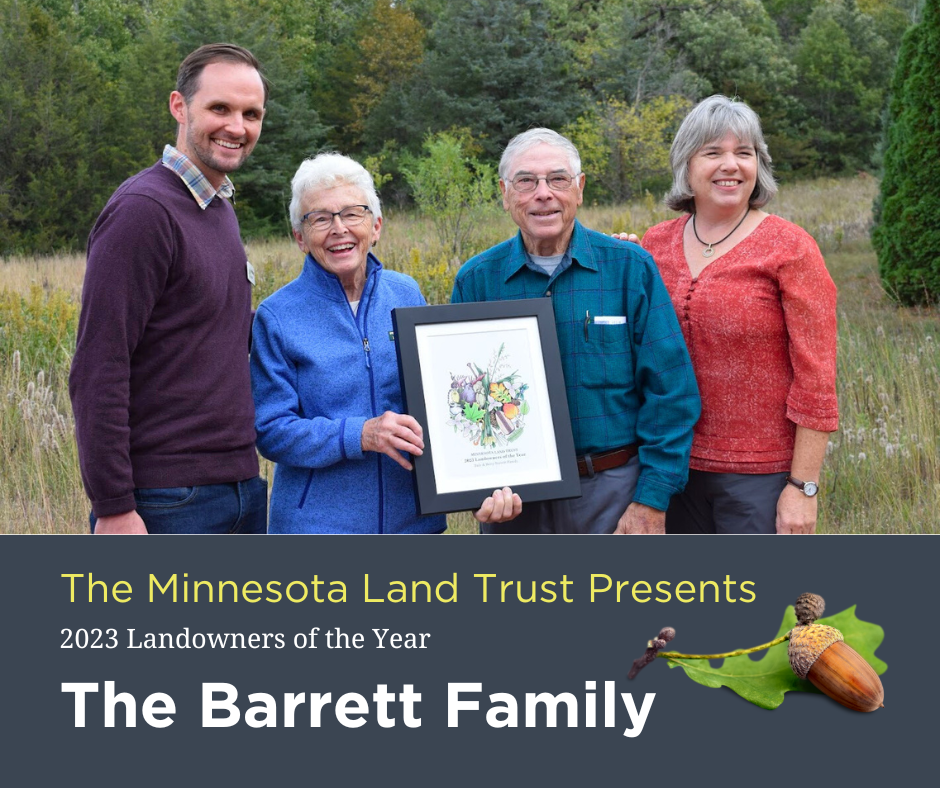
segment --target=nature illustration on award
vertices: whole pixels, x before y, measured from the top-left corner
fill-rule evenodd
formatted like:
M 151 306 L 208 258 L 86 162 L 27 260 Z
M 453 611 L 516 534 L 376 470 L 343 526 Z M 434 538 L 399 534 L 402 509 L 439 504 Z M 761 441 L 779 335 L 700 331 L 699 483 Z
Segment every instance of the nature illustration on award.
M 473 444 L 488 447 L 504 446 L 518 439 L 522 434 L 529 409 L 525 396 L 528 384 L 521 381 L 517 370 L 507 373 L 510 368 L 509 359 L 504 342 L 494 351 L 486 368 L 482 368 L 472 361 L 467 362 L 468 374 L 450 372 L 451 381 L 447 396 L 450 417 L 446 423 Z

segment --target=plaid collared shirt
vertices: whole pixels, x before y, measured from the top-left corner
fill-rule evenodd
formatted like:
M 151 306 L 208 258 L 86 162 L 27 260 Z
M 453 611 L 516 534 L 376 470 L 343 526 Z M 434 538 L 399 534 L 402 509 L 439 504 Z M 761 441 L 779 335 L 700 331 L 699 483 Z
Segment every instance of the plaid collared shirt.
M 184 154 L 177 150 L 174 146 L 167 144 L 163 150 L 162 164 L 179 175 L 197 202 L 201 209 L 205 209 L 217 195 L 233 201 L 235 187 L 227 175 L 217 191 L 197 166 Z
M 546 297 L 552 298 L 576 451 L 580 454 L 600 452 L 639 442 L 640 471 L 635 501 L 665 511 L 671 495 L 684 487 L 687 477 L 693 426 L 700 413 L 700 401 L 691 363 L 673 306 L 651 256 L 637 246 L 586 229 L 576 220 L 568 251 L 551 277 L 533 263 L 526 252 L 521 234 L 472 258 L 458 271 L 451 300 L 455 303 Z

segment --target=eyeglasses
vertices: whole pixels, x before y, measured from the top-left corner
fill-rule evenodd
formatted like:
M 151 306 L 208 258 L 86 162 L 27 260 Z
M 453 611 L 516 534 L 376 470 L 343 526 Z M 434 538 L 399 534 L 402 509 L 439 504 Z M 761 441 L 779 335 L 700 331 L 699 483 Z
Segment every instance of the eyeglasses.
M 349 227 L 357 226 L 365 220 L 367 212 L 372 212 L 367 205 L 352 205 L 344 208 L 337 212 L 321 211 L 310 211 L 302 217 L 301 224 L 305 223 L 313 229 L 320 231 L 328 229 L 332 226 L 334 217 L 339 217 L 344 226 Z
M 552 191 L 567 191 L 571 187 L 573 182 L 577 176 L 572 177 L 565 173 L 555 173 L 545 177 L 539 177 L 529 174 L 519 174 L 512 179 L 511 183 L 513 188 L 518 192 L 524 193 L 535 191 L 538 187 L 538 182 L 544 180 Z

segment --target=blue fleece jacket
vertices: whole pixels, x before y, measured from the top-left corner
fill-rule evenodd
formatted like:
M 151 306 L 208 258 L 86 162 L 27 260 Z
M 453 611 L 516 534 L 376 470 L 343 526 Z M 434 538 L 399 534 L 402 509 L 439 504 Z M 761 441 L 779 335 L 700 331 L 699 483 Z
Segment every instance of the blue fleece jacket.
M 390 315 L 393 308 L 426 304 L 414 279 L 385 269 L 371 253 L 367 262 L 367 275 L 357 314 L 353 314 L 339 280 L 308 255 L 301 276 L 265 300 L 259 307 L 254 322 L 251 361 L 252 385 L 256 408 L 257 446 L 262 455 L 276 463 L 269 519 L 269 533 L 435 533 L 447 528 L 444 516 L 418 517 L 411 475 L 385 454 L 362 451 L 361 440 L 364 422 L 387 411 L 404 412 Z

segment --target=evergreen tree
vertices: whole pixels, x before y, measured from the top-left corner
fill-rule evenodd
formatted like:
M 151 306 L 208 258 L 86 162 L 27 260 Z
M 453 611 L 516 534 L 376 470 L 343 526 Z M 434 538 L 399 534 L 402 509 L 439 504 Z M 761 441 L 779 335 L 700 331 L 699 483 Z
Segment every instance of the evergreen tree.
M 692 100 L 712 93 L 711 85 L 688 66 L 689 58 L 678 39 L 682 15 L 704 6 L 673 2 L 660 4 L 657 0 L 629 0 L 613 13 L 607 23 L 600 26 L 596 34 L 599 43 L 593 56 L 593 87 L 600 100 L 613 99 L 631 104 L 638 105 L 654 96 L 680 95 Z
M 793 59 L 800 71 L 795 93 L 808 112 L 809 139 L 818 156 L 818 164 L 825 170 L 841 172 L 869 167 L 880 132 L 881 117 L 890 75 L 884 64 L 891 61 L 890 46 L 878 33 L 873 19 L 859 10 L 855 0 L 834 0 L 816 7 L 797 40 Z
M 892 53 L 896 54 L 899 48 L 901 39 L 908 28 L 920 20 L 925 0 L 857 0 L 859 9 L 873 19 L 879 34 L 889 43 Z
M 775 21 L 782 37 L 788 41 L 794 39 L 805 27 L 813 9 L 819 5 L 820 0 L 763 0 L 763 4 L 771 18 Z
M 200 45 L 215 41 L 227 41 L 247 47 L 258 59 L 271 85 L 260 142 L 245 164 L 233 177 L 236 188 L 236 208 L 242 232 L 246 237 L 289 231 L 288 211 L 291 178 L 302 160 L 315 154 L 322 146 L 327 131 L 310 99 L 312 75 L 305 67 L 306 60 L 315 57 L 309 43 L 317 39 L 316 33 L 336 21 L 327 12 L 327 0 L 278 0 L 184 0 L 179 15 L 171 22 L 178 41 L 180 59 Z
M 52 17 L 41 8 L 8 0 L 0 0 L 0 58 L 4 72 L 0 85 L 0 241 L 0 255 L 16 252 L 49 252 L 81 245 L 110 188 L 94 165 L 97 153 L 107 146 L 107 140 L 98 133 L 98 118 L 106 115 L 113 93 L 95 65 L 88 60 L 80 46 L 70 43 L 67 27 L 60 28 Z
M 578 115 L 581 102 L 574 74 L 563 55 L 563 50 L 550 38 L 548 10 L 543 0 L 469 0 L 465 2 L 448 4 L 430 32 L 427 51 L 413 78 L 406 85 L 390 85 L 384 97 L 367 120 L 364 138 L 371 149 L 378 149 L 389 136 L 414 151 L 428 133 L 466 126 L 480 143 L 488 157 L 495 159 L 512 136 L 532 126 L 560 127 Z
M 903 40 L 893 81 L 887 121 L 887 146 L 884 157 L 884 171 L 872 239 L 878 255 L 880 276 L 887 292 L 906 305 L 940 302 L 940 156 L 940 73 L 937 68 L 940 58 L 940 4 L 927 2 L 922 21 L 908 31 Z

